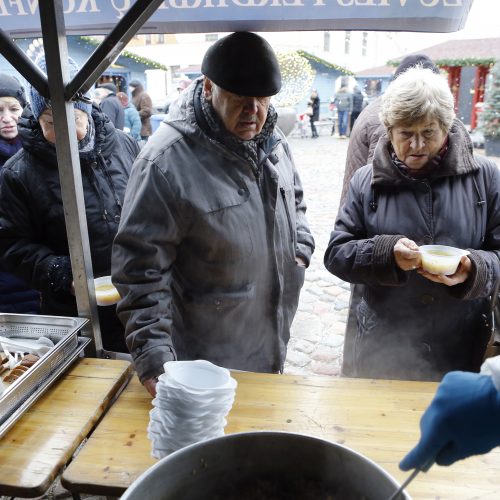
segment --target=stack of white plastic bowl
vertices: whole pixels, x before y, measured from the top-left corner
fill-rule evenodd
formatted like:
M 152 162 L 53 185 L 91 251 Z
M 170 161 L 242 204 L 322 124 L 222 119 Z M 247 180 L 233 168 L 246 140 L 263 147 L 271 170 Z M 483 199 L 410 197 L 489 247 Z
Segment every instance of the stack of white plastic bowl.
M 231 376 L 228 370 L 204 360 L 194 361 L 172 361 L 164 364 L 165 373 L 160 376 L 156 388 L 157 393 L 152 402 L 154 407 L 150 412 L 150 421 L 148 427 L 148 436 L 152 443 L 152 455 L 156 458 L 162 458 L 172 452 L 190 444 L 223 435 L 227 415 L 233 405 L 237 383 Z

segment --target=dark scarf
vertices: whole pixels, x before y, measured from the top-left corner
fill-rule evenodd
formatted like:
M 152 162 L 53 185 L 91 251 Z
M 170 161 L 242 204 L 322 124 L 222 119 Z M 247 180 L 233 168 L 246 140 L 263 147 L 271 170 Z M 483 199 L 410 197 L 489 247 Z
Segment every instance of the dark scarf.
M 14 155 L 22 146 L 22 142 L 19 135 L 12 139 L 11 140 L 0 138 L 0 167 L 2 167 L 8 159 Z
M 448 150 L 448 138 L 447 136 L 441 148 L 436 156 L 432 158 L 429 162 L 420 169 L 412 169 L 397 157 L 395 152 L 391 143 L 389 143 L 389 147 L 392 161 L 395 166 L 407 177 L 414 179 L 418 179 L 429 178 L 440 166 Z
M 260 175 L 260 168 L 258 160 L 258 147 L 262 148 L 264 143 L 272 136 L 277 119 L 277 114 L 274 108 L 270 105 L 268 111 L 266 121 L 260 133 L 250 140 L 244 140 L 240 139 L 226 129 L 222 121 L 215 111 L 210 102 L 207 101 L 202 91 L 202 85 L 199 85 L 195 99 L 200 98 L 201 107 L 203 114 L 208 126 L 208 130 L 205 130 L 211 138 L 222 144 L 231 151 L 250 163 L 258 178 Z

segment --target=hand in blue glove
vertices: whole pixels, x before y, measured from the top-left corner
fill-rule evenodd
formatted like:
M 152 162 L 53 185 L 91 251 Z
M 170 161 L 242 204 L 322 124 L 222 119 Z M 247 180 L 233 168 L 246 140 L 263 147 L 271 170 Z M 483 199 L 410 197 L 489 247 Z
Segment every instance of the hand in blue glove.
M 500 393 L 493 384 L 491 377 L 474 373 L 456 371 L 448 373 L 443 379 L 430 406 L 426 410 L 420 422 L 421 436 L 419 443 L 400 463 L 400 468 L 405 471 L 416 468 L 423 468 L 433 460 L 440 465 L 450 465 L 456 461 L 472 455 L 486 453 L 500 444 Z

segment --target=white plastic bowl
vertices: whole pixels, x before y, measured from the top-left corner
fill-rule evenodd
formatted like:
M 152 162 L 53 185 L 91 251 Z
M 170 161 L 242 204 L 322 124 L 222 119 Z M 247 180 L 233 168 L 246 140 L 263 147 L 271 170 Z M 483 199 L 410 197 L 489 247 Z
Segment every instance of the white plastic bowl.
M 419 247 L 419 251 L 421 252 L 422 268 L 429 273 L 437 275 L 451 275 L 455 273 L 457 269 L 462 256 L 467 255 L 471 252 L 453 247 L 441 245 L 425 245 Z
M 103 276 L 105 277 L 95 278 L 94 281 L 97 305 L 102 306 L 106 306 L 116 304 L 120 300 L 120 296 L 117 290 L 112 283 L 111 276 Z
M 192 361 L 172 361 L 164 363 L 164 369 L 166 374 L 183 389 L 192 390 L 214 390 L 227 388 L 231 379 L 229 370 L 225 369 L 205 360 L 194 360 Z

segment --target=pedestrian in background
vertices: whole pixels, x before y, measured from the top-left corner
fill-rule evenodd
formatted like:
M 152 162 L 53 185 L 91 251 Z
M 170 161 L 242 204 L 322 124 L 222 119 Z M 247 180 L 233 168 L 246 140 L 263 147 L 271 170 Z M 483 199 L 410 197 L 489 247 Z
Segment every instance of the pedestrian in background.
M 308 102 L 308 106 L 310 106 L 312 111 L 312 115 L 310 115 L 311 137 L 314 138 L 318 138 L 319 136 L 315 124 L 316 121 L 319 121 L 320 105 L 320 99 L 316 89 L 313 89 L 311 93 L 310 98 Z
M 119 314 L 126 327 L 126 340 L 140 380 L 151 394 L 155 394 L 157 378 L 163 371 L 163 363 L 172 360 L 205 359 L 223 367 L 260 372 L 279 372 L 283 370 L 291 324 L 297 308 L 300 292 L 315 245 L 306 220 L 302 186 L 286 138 L 276 125 L 277 113 L 269 101 L 281 89 L 281 73 L 276 55 L 265 39 L 253 33 L 237 32 L 220 39 L 210 47 L 204 57 L 201 68 L 203 75 L 174 101 L 164 122 L 142 150 L 133 168 L 125 199 L 123 217 L 113 248 L 113 281 L 122 298 L 118 305 Z
M 334 103 L 336 107 L 338 116 L 338 129 L 339 137 L 346 138 L 349 125 L 349 120 L 353 107 L 353 97 L 352 93 L 348 89 L 347 83 L 343 83 L 338 91 L 335 96 Z
M 100 107 L 104 114 L 108 116 L 116 129 L 123 130 L 124 126 L 125 115 L 123 107 L 117 97 L 117 86 L 113 83 L 105 83 L 98 87 L 103 96 L 100 101 Z
M 7 160 L 16 154 L 22 147 L 22 141 L 18 131 L 18 121 L 27 103 L 24 89 L 18 80 L 6 74 L 0 74 L 0 168 L 2 168 Z M 36 291 L 29 288 L 25 281 L 6 271 L 2 264 L 0 270 L 0 312 L 5 313 L 30 314 L 38 314 L 40 310 L 40 294 Z
M 350 131 L 352 132 L 354 125 L 364 106 L 364 96 L 360 89 L 358 85 L 355 85 L 353 89 L 353 103 L 350 122 Z
M 19 129 L 23 143 L 22 149 L 4 165 L 1 188 L 0 207 L 0 247 L 1 263 L 41 293 L 41 314 L 61 316 L 78 316 L 61 190 L 55 143 L 54 118 L 50 101 L 39 94 L 35 87 L 29 86 L 31 107 L 26 107 L 19 121 Z M 93 272 L 96 277 L 111 275 L 111 246 L 119 224 L 125 190 L 132 164 L 139 150 L 136 141 L 114 127 L 110 120 L 97 106 L 93 106 L 86 100 L 78 100 L 73 103 L 84 200 Z M 126 353 L 123 327 L 117 318 L 115 306 L 98 307 L 104 349 Z M 35 63 L 46 73 L 45 56 L 38 56 Z M 70 73 L 73 77 L 79 69 L 73 60 L 69 59 Z
M 151 98 L 147 92 L 145 92 L 143 85 L 139 80 L 132 80 L 129 85 L 132 97 L 132 102 L 138 111 L 140 116 L 142 126 L 140 134 L 142 140 L 147 141 L 152 134 L 151 115 L 153 114 L 154 110 Z
M 124 123 L 124 131 L 133 138 L 138 141 L 142 140 L 140 134 L 142 125 L 139 113 L 135 107 L 130 103 L 127 94 L 120 92 L 116 95 L 124 109 L 125 116 Z

